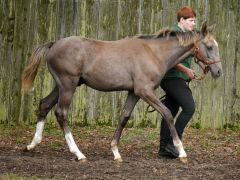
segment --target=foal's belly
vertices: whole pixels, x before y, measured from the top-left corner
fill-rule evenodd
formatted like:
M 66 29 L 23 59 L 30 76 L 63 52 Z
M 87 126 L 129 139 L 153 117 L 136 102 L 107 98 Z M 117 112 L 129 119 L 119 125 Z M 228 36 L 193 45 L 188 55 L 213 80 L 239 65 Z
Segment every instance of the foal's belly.
M 84 83 L 88 86 L 94 89 L 102 91 L 116 91 L 129 90 L 133 90 L 133 81 L 129 75 L 125 74 L 122 75 L 122 74 L 103 72 L 101 73 L 97 72 L 93 72 L 89 74 L 88 73 L 84 73 L 82 77 L 84 79 Z

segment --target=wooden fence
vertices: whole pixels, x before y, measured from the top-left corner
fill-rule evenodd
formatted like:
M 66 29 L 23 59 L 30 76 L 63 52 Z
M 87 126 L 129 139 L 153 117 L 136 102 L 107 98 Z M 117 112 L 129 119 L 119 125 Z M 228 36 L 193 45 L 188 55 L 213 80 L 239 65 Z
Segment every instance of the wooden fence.
M 182 6 L 187 5 L 191 6 L 197 10 L 198 28 L 205 19 L 210 24 L 216 23 L 217 27 L 215 33 L 216 38 L 219 43 L 221 56 L 223 60 L 223 76 L 216 80 L 212 79 L 210 75 L 202 81 L 192 81 L 191 85 L 196 103 L 197 107 L 196 112 L 190 125 L 196 126 L 218 128 L 231 125 L 239 125 L 240 119 L 240 102 L 239 98 L 240 94 L 240 75 L 239 52 L 240 4 L 240 0 L 231 0 L 227 1 L 221 0 L 149 0 L 1 0 L 0 5 L 0 92 L 0 122 L 11 124 L 20 123 L 35 123 L 36 119 L 36 112 L 39 100 L 50 92 L 53 83 L 50 75 L 47 70 L 45 62 L 43 63 L 36 79 L 34 88 L 28 95 L 22 96 L 20 91 L 21 81 L 21 75 L 24 67 L 34 48 L 47 41 L 53 41 L 68 36 L 75 35 L 105 40 L 116 40 L 130 35 L 154 33 L 162 28 L 171 26 L 176 20 L 176 10 Z M 69 115 L 71 124 L 88 125 L 103 124 L 115 126 L 118 120 L 118 117 L 126 97 L 126 92 L 118 92 L 106 93 L 100 92 L 81 86 L 75 94 Z M 146 112 L 146 104 L 140 101 L 136 107 L 130 120 L 127 126 L 149 126 L 154 127 L 159 126 L 159 122 L 162 118 L 155 112 L 150 114 Z M 55 122 L 54 112 L 52 110 L 48 117 L 50 122 Z M 164 95 L 160 87 L 157 91 L 159 96 Z M 196 71 L 199 71 L 195 65 Z

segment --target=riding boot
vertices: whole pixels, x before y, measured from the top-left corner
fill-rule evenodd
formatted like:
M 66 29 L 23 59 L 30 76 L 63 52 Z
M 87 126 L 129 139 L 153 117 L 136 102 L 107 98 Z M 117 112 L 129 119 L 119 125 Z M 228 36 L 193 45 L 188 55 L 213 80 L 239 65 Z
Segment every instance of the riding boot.
M 160 146 L 159 155 L 159 156 L 163 156 L 171 158 L 177 158 L 179 156 L 179 152 L 178 151 L 173 144 L 172 138 L 168 139 L 163 139 L 161 138 Z
M 166 127 L 164 123 L 163 122 L 161 127 L 160 134 L 160 141 L 159 156 L 162 156 L 172 158 L 177 158 L 179 154 L 178 152 L 175 148 L 173 144 L 172 138 L 171 138 L 169 129 Z
M 160 142 L 159 155 L 162 156 L 168 156 L 169 153 L 165 150 L 167 149 L 165 149 L 169 142 L 170 141 L 169 138 L 160 137 L 162 138 L 160 138 Z
M 168 154 L 169 152 L 169 156 L 175 158 L 179 157 L 179 153 L 177 149 L 175 147 L 173 143 L 172 138 L 169 143 L 166 145 L 165 150 Z
M 160 141 L 159 156 L 163 156 L 173 158 L 177 158 L 179 156 L 179 152 L 178 151 L 173 144 L 173 142 L 169 128 L 166 122 L 164 121 L 161 122 L 160 135 Z M 176 114 L 175 112 L 174 115 Z
M 162 121 L 160 129 L 160 145 L 159 152 L 164 150 L 167 145 L 169 142 L 171 138 L 170 136 L 170 132 L 168 127 L 166 123 L 167 122 Z

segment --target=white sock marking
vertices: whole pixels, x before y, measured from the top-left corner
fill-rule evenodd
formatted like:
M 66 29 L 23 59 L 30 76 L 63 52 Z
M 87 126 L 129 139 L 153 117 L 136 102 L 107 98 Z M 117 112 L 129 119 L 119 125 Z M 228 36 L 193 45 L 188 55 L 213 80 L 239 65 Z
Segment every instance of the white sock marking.
M 121 159 L 121 156 L 118 150 L 117 143 L 114 139 L 111 143 L 111 149 L 114 155 L 114 160 Z
M 121 156 L 118 150 L 118 148 L 119 147 L 115 146 L 111 148 L 114 155 L 114 160 L 119 159 L 121 159 Z
M 180 141 L 175 142 L 177 141 L 173 141 L 174 145 L 177 149 L 179 153 L 179 157 L 187 157 L 187 155 L 184 149 L 181 141 L 179 140 Z
M 78 160 L 85 159 L 87 158 L 81 153 L 81 152 L 78 148 L 75 142 L 71 133 L 72 132 L 69 132 L 65 134 L 65 138 L 69 147 L 71 153 L 75 154 L 77 156 Z
M 31 143 L 31 144 L 28 145 L 27 148 L 29 150 L 33 149 L 36 145 L 40 143 L 42 139 L 42 135 L 44 127 L 45 122 L 43 121 L 38 121 L 36 128 L 36 131 L 33 139 Z

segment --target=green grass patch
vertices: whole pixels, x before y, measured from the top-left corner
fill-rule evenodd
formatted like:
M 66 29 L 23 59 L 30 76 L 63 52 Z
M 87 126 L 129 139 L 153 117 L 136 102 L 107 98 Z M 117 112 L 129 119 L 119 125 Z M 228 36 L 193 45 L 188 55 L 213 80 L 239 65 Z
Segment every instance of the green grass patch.
M 239 154 L 240 156 L 240 146 L 237 146 L 236 150 L 237 154 Z
M 130 128 L 126 128 L 122 134 L 121 139 L 120 141 L 124 143 L 133 143 L 131 142 L 135 141 L 140 138 L 142 139 L 144 136 L 144 130 L 142 129 L 136 129 Z
M 151 141 L 153 141 L 159 138 L 158 136 L 159 136 L 157 132 L 154 131 L 150 131 L 147 136 L 147 139 Z
M 189 145 L 185 147 L 185 149 L 187 152 L 191 152 L 193 149 L 193 147 Z
M 21 176 L 17 174 L 13 173 L 6 173 L 1 175 L 0 174 L 0 179 L 3 180 L 41 180 L 44 178 L 39 178 L 34 176 L 29 177 L 25 176 Z M 55 178 L 45 178 L 43 179 L 46 180 L 54 180 Z M 56 178 L 56 179 L 60 180 L 59 179 L 59 178 Z
M 122 134 L 121 139 L 120 141 L 124 143 L 130 144 L 132 143 L 141 142 L 140 145 L 142 147 L 152 146 L 151 145 L 151 144 L 157 141 L 158 141 L 159 137 L 158 133 L 158 129 L 153 129 L 145 128 L 147 129 L 141 128 L 127 128 L 129 129 L 125 129 L 124 133 Z
M 57 135 L 55 136 L 63 135 L 63 132 L 61 128 L 57 125 L 50 124 L 46 124 L 44 128 L 44 129 L 43 133 L 47 135 Z
M 61 147 L 65 146 L 64 143 L 64 142 L 56 140 L 52 141 L 50 141 L 49 144 L 52 149 L 57 149 Z
M 22 137 L 18 136 L 16 138 L 16 144 L 20 144 L 24 143 L 24 139 Z
M 195 129 L 202 129 L 201 123 L 199 122 L 195 122 L 197 123 L 193 123 L 189 126 L 192 128 Z
M 223 128 L 225 129 L 229 129 L 233 131 L 240 131 L 240 124 L 229 123 L 225 123 L 227 124 L 224 124 Z
M 205 139 L 206 140 L 202 140 L 200 143 L 201 146 L 205 149 L 210 150 L 214 150 L 216 147 L 214 143 L 209 140 Z

